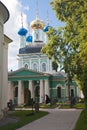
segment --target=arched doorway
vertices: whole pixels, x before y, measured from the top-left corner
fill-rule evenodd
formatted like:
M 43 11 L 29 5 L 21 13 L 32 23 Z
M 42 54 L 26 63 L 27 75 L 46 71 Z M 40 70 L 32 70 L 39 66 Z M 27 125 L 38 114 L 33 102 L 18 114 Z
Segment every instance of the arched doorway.
M 16 86 L 14 92 L 14 104 L 16 104 L 17 106 L 18 102 L 18 86 Z
M 71 89 L 71 97 L 74 97 L 74 91 L 75 90 Z
M 57 94 L 58 98 L 61 98 L 61 89 L 60 85 L 57 89 Z

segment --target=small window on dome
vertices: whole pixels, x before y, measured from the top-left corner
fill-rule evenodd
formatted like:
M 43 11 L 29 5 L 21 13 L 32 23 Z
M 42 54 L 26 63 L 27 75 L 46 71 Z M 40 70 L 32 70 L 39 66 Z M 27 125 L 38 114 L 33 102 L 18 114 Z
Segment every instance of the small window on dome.
M 39 38 L 39 32 L 36 32 L 36 40 L 40 39 Z
M 25 64 L 25 68 L 28 68 L 28 66 L 29 65 Z

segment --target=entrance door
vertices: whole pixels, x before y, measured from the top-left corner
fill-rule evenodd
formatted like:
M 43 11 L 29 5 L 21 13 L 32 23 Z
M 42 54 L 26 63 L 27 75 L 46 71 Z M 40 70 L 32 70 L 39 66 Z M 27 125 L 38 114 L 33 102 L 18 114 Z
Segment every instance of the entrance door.
M 29 106 L 31 102 L 31 94 L 28 88 L 24 88 L 24 102 L 26 106 Z
M 36 86 L 35 93 L 35 97 L 39 97 L 40 95 L 40 87 L 38 86 Z
M 61 98 L 61 89 L 60 85 L 57 89 L 57 92 L 58 98 Z
M 17 105 L 18 103 L 18 87 L 15 87 L 14 94 L 14 104 Z
M 39 102 L 40 92 L 40 87 L 38 86 L 36 86 L 35 91 L 35 101 L 38 102 Z
M 75 90 L 71 89 L 71 97 L 74 97 L 74 91 Z

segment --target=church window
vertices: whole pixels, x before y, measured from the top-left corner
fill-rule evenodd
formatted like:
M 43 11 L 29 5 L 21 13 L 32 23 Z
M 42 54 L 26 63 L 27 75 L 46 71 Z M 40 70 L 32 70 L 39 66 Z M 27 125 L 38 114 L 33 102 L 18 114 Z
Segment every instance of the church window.
M 61 98 L 61 89 L 60 85 L 57 89 L 57 92 L 58 98 Z
M 25 64 L 25 68 L 28 68 L 28 64 Z
M 42 72 L 46 72 L 46 63 L 43 63 L 42 66 Z
M 37 71 L 38 69 L 37 64 L 35 62 L 33 65 L 33 70 Z

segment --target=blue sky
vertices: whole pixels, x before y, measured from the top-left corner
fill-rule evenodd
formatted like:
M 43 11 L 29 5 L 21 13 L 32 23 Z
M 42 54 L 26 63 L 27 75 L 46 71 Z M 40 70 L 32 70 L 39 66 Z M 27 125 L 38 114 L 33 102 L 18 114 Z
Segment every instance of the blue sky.
M 47 17 L 47 13 L 48 11 L 49 22 L 52 26 L 57 27 L 62 25 L 62 23 L 58 21 L 57 17 L 56 19 L 56 15 L 55 13 L 52 9 L 52 6 L 50 4 L 51 0 L 38 0 L 38 5 L 39 18 L 42 19 L 46 24 L 47 20 L 46 21 Z M 37 6 L 36 2 L 37 0 L 18 0 L 22 3 L 21 4 L 25 6 L 25 7 L 27 7 L 22 10 L 27 16 L 27 21 L 28 23 L 35 19 L 36 17 L 36 6 Z
M 23 15 L 23 24 L 25 28 L 28 28 L 29 24 L 31 21 L 36 19 L 36 0 L 1 0 L 2 3 L 8 8 L 10 15 L 10 17 L 6 24 L 5 22 L 4 29 L 4 33 L 8 36 L 13 40 L 13 42 L 9 44 L 8 49 L 8 70 L 14 70 L 18 69 L 18 59 L 17 61 L 18 56 L 17 56 L 19 49 L 20 46 L 19 41 L 19 37 L 17 33 L 18 31 L 21 27 L 21 11 Z M 51 0 L 38 0 L 38 6 L 39 18 L 45 22 L 46 24 L 47 20 L 47 10 L 48 12 L 49 24 L 54 27 L 57 28 L 61 26 L 63 26 L 63 24 L 59 21 L 58 20 L 56 17 L 55 13 L 52 9 L 51 5 L 50 4 Z

